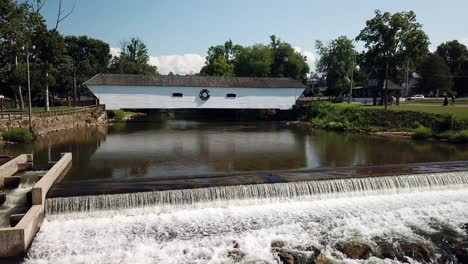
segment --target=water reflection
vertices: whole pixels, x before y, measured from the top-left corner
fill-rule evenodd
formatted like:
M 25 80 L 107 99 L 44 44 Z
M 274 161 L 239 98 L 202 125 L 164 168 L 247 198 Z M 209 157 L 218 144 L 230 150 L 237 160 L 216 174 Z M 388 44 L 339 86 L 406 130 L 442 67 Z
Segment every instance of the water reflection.
M 228 123 L 208 122 L 176 121 L 154 122 L 121 123 L 108 127 L 97 127 L 78 129 L 52 134 L 31 144 L 6 145 L 0 148 L 0 154 L 15 155 L 22 153 L 34 153 L 36 169 L 46 168 L 48 160 L 57 160 L 62 152 L 73 152 L 73 167 L 64 180 L 111 179 L 174 176 L 220 172 L 270 170 L 361 165 L 398 164 L 402 163 L 459 160 L 468 160 L 468 145 L 459 146 L 436 142 L 417 142 L 409 140 L 389 139 L 364 135 L 338 133 L 319 130 L 309 130 L 285 128 L 278 123 L 246 122 Z

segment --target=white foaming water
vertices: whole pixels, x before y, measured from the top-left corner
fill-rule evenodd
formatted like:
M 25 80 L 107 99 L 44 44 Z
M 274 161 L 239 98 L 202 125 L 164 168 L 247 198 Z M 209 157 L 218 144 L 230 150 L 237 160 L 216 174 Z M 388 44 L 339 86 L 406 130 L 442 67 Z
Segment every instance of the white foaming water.
M 343 241 L 361 241 L 373 246 L 376 236 L 391 243 L 398 240 L 428 243 L 415 229 L 430 233 L 435 232 L 434 223 L 441 224 L 459 232 L 462 224 L 468 222 L 468 190 L 465 185 L 460 185 L 456 188 L 418 192 L 414 192 L 319 199 L 312 197 L 287 200 L 242 200 L 230 201 L 227 205 L 220 202 L 208 202 L 191 205 L 169 205 L 148 207 L 139 209 L 56 215 L 46 219 L 29 252 L 25 263 L 234 263 L 234 259 L 228 255 L 233 249 L 233 240 L 237 242 L 244 256 L 239 263 L 278 263 L 271 252 L 270 243 L 274 240 L 286 241 L 289 248 L 306 245 L 313 245 L 323 250 L 330 259 L 347 263 L 358 263 L 348 259 L 335 249 L 336 243 Z M 383 261 L 372 259 L 366 263 L 378 263 Z M 386 259 L 386 263 L 396 263 Z
M 81 211 L 88 212 L 149 206 L 154 205 L 169 204 L 176 205 L 228 200 L 249 199 L 289 199 L 295 197 L 334 195 L 344 194 L 348 196 L 353 193 L 388 192 L 418 190 L 448 187 L 458 185 L 468 185 L 468 171 L 459 172 L 424 174 L 366 178 L 358 178 L 327 180 L 317 181 L 246 185 L 217 187 L 150 192 L 131 193 L 108 195 L 101 195 L 57 198 L 47 199 L 46 209 L 48 214 L 57 214 Z
M 64 214 L 48 215 L 29 252 L 25 263 L 234 263 L 236 259 L 232 255 L 235 243 L 244 256 L 236 260 L 241 263 L 277 263 L 276 255 L 271 252 L 270 243 L 275 240 L 286 241 L 288 248 L 312 245 L 324 251 L 328 258 L 338 262 L 355 263 L 336 250 L 336 244 L 346 241 L 359 241 L 377 248 L 376 241 L 393 242 L 406 241 L 432 245 L 436 255 L 441 253 L 422 233 L 429 234 L 439 232 L 441 225 L 462 234 L 461 226 L 468 222 L 468 176 L 466 172 L 360 179 L 336 180 L 311 183 L 298 183 L 212 188 L 171 192 L 150 193 L 146 196 L 133 196 L 134 201 L 124 201 L 130 196 L 116 195 L 116 199 L 124 203 L 123 208 L 133 205 L 147 205 L 142 208 L 110 210 L 110 206 L 103 206 L 107 211 L 98 210 L 93 207 L 86 207 L 91 212 L 84 212 L 62 213 L 66 210 L 54 210 Z M 366 263 L 395 263 L 395 261 L 372 258 Z M 99 196 L 102 204 L 115 201 L 109 196 Z M 140 203 L 144 199 L 152 199 L 155 204 L 150 206 L 148 202 Z M 78 202 L 78 200 L 62 200 L 68 202 Z M 89 202 L 89 196 L 83 200 Z

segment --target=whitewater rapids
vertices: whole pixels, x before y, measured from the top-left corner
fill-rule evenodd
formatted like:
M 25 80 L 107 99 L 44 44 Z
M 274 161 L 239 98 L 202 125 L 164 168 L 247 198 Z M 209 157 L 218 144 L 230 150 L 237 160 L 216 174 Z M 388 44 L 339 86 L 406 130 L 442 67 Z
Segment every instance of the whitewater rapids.
M 461 233 L 466 232 L 460 228 L 468 222 L 468 187 L 464 184 L 436 189 L 413 190 L 402 192 L 376 192 L 357 194 L 350 196 L 343 195 L 316 197 L 293 197 L 289 199 L 251 199 L 202 202 L 191 204 L 162 204 L 136 209 L 113 210 L 49 215 L 44 222 L 25 260 L 28 263 L 237 263 L 278 263 L 277 256 L 272 253 L 270 246 L 272 241 L 285 241 L 288 248 L 311 245 L 321 249 L 332 262 L 349 263 L 398 263 L 394 260 L 373 258 L 357 261 L 348 259 L 336 249 L 336 244 L 345 241 L 357 241 L 373 245 L 376 238 L 392 243 L 399 241 L 408 241 L 427 244 L 432 243 L 423 235 L 438 232 L 441 226 Z M 229 253 L 236 242 L 243 255 L 242 259 L 233 259 Z M 441 253 L 435 249 L 436 255 Z

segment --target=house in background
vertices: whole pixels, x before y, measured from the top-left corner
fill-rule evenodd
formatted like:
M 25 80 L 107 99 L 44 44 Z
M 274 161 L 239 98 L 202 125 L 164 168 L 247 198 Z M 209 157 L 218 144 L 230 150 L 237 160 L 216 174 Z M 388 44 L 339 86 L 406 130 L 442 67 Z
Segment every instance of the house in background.
M 309 77 L 306 82 L 307 87 L 304 93 L 305 96 L 319 96 L 324 94 L 327 89 L 327 74 L 324 72 L 311 72 Z

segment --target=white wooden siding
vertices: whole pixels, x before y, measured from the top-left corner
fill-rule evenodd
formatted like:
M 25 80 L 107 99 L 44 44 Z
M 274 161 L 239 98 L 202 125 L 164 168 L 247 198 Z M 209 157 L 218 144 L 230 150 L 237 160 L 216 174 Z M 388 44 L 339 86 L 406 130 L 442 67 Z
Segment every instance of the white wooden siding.
M 127 86 L 89 86 L 90 90 L 97 96 L 101 104 L 105 104 L 107 109 L 111 110 L 118 109 L 214 109 L 279 109 L 284 110 L 291 109 L 304 90 L 303 88 L 215 88 L 211 87 L 207 88 L 199 87 L 165 87 L 139 86 L 135 87 Z M 204 101 L 199 98 L 199 94 L 202 89 L 208 89 L 212 95 L 208 100 Z M 227 93 L 232 93 L 236 94 L 236 98 L 226 98 Z M 184 97 L 173 97 L 172 93 L 182 93 Z

